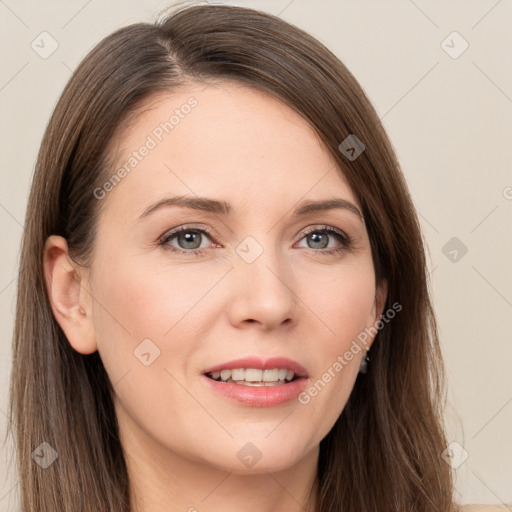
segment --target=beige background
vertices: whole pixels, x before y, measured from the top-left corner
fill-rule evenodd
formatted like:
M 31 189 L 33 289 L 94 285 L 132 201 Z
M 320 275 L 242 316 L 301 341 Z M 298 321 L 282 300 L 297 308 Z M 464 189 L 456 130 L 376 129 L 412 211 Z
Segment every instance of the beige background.
M 453 457 L 457 478 L 457 499 L 462 503 L 508 504 L 512 512 L 512 346 L 509 327 L 512 316 L 512 170 L 512 0 L 446 1 L 407 0 L 367 1 L 260 0 L 235 3 L 266 10 L 312 33 L 337 54 L 360 81 L 379 113 L 395 147 L 421 217 L 424 234 L 429 247 L 433 291 L 449 379 L 449 405 L 446 412 Z M 0 0 L 0 104 L 1 112 L 0 221 L 3 245 L 0 257 L 0 435 L 5 433 L 11 339 L 19 246 L 30 181 L 41 136 L 58 96 L 76 65 L 100 39 L 118 27 L 141 21 L 151 21 L 170 1 L 26 1 Z M 16 476 L 6 466 L 9 446 L 0 451 L 0 511 L 15 511 Z M 59 43 L 56 51 L 44 60 L 30 46 L 45 30 Z M 455 236 L 455 246 L 444 245 Z M 467 41 L 469 48 L 459 55 Z M 462 256 L 461 244 L 468 248 Z

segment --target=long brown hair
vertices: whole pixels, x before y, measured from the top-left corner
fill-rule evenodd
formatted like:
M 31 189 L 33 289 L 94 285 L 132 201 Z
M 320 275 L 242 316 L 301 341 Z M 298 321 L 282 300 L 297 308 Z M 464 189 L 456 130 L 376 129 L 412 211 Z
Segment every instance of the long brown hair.
M 387 307 L 398 302 L 403 310 L 379 331 L 372 347 L 368 373 L 359 375 L 344 411 L 320 445 L 315 502 L 317 512 L 447 512 L 457 509 L 452 500 L 452 473 L 441 455 L 446 446 L 442 415 L 445 399 L 444 373 L 434 313 L 429 296 L 425 253 L 418 219 L 397 159 L 376 113 L 358 82 L 337 57 L 310 35 L 276 17 L 251 9 L 217 5 L 180 7 L 156 24 L 140 23 L 121 28 L 101 41 L 83 60 L 65 87 L 44 134 L 31 188 L 22 243 L 14 336 L 10 410 L 20 488 L 22 512 L 97 511 L 129 512 L 130 508 L 130 487 L 112 399 L 113 388 L 97 352 L 86 356 L 73 350 L 52 314 L 43 272 L 43 249 L 46 238 L 54 233 L 66 238 L 71 256 L 85 266 L 90 258 L 101 204 L 92 193 L 112 175 L 107 145 L 129 116 L 154 96 L 191 82 L 228 79 L 243 83 L 275 95 L 307 120 L 331 152 L 360 201 L 370 239 L 377 284 L 388 282 Z M 44 469 L 32 460 L 31 453 L 44 441 L 57 451 L 59 461 Z M 359 158 L 351 159 L 339 149 L 340 143 L 353 134 L 366 146 Z

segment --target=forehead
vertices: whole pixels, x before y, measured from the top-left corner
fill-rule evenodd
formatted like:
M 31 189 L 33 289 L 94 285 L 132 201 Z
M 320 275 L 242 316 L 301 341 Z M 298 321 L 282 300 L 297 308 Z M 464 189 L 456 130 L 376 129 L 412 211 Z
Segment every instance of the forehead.
M 308 122 L 290 107 L 268 93 L 234 82 L 221 82 L 213 84 L 190 84 L 173 92 L 152 97 L 138 108 L 121 128 L 113 142 L 111 176 L 124 167 L 122 182 L 110 194 L 109 200 L 121 195 L 133 205 L 143 200 L 154 199 L 156 195 L 174 192 L 219 197 L 229 196 L 235 205 L 237 196 L 261 208 L 268 208 L 269 201 L 282 203 L 295 202 L 302 197 L 325 198 L 326 194 L 340 193 L 347 199 L 359 204 L 335 160 Z

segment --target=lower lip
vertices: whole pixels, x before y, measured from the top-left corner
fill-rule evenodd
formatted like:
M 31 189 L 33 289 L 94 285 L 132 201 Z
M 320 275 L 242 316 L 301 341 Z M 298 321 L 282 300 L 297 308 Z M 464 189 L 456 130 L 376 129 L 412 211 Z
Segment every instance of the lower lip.
M 202 374 L 202 378 L 211 389 L 224 397 L 247 406 L 254 407 L 271 407 L 281 405 L 296 399 L 301 392 L 306 388 L 308 379 L 303 377 L 291 382 L 285 384 L 273 386 L 248 386 L 222 382 L 214 380 Z

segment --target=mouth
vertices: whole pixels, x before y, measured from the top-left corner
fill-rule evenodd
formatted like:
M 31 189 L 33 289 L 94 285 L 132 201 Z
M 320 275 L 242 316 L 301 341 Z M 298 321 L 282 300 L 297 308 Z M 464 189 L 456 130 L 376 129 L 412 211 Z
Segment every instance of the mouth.
M 294 371 L 288 368 L 276 368 L 269 369 L 245 368 L 224 369 L 217 371 L 204 373 L 209 378 L 218 382 L 231 383 L 239 385 L 248 386 L 263 387 L 278 386 L 293 382 L 300 378 Z
M 286 384 L 308 376 L 307 370 L 300 364 L 292 359 L 285 357 L 273 357 L 265 359 L 253 356 L 221 363 L 204 370 L 203 374 L 216 382 L 231 383 L 248 386 L 277 386 Z
M 258 407 L 270 407 L 282 405 L 292 402 L 305 388 L 310 380 L 305 367 L 293 360 L 286 357 L 273 357 L 266 359 L 255 357 L 248 357 L 218 364 L 203 371 L 203 381 L 214 394 L 243 406 Z
M 233 361 L 210 368 L 203 372 L 203 381 L 215 395 L 244 407 L 256 407 L 265 408 L 294 403 L 298 395 L 304 391 L 310 380 L 304 367 L 297 363 L 286 358 L 276 358 L 266 361 L 251 358 L 242 360 Z

